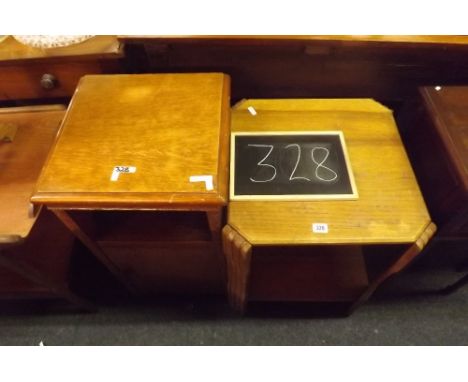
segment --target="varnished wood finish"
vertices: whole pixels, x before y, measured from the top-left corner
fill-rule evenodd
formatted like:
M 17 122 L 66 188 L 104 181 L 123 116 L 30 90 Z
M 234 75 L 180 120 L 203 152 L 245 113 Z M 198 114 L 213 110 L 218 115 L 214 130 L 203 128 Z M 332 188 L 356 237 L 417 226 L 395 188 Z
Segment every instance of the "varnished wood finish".
M 15 300 L 28 298 L 45 300 L 50 299 L 62 299 L 81 309 L 88 311 L 95 311 L 95 306 L 77 295 L 70 290 L 69 281 L 74 238 L 58 220 L 49 211 L 43 210 L 28 236 L 18 245 L 0 245 L 0 300 Z
M 408 104 L 400 118 L 400 122 L 410 156 L 430 211 L 440 231 L 438 237 L 468 237 L 468 111 L 468 87 L 443 87 L 425 87 L 420 90 L 420 98 L 413 102 Z
M 130 281 L 138 293 L 153 295 L 157 294 L 186 295 L 220 295 L 224 293 L 224 280 L 219 260 L 219 250 L 214 242 L 204 241 L 186 241 L 181 237 L 179 241 L 167 242 L 146 241 L 140 242 L 105 242 L 100 245 L 125 278 L 127 285 Z
M 354 302 L 350 309 L 350 313 L 357 307 L 368 299 L 381 283 L 382 283 L 388 278 L 404 269 L 424 248 L 435 233 L 437 229 L 434 223 L 430 223 L 415 243 L 410 246 L 391 266 L 378 275 L 359 298 Z
M 228 225 L 223 228 L 223 250 L 226 257 L 227 271 L 227 291 L 230 304 L 234 309 L 243 312 L 246 308 L 248 292 L 248 287 L 250 272 L 250 267 L 252 247 L 246 240 Z
M 53 149 L 44 168 L 32 200 L 36 205 L 47 205 L 114 275 L 131 289 L 143 293 L 222 293 L 224 278 L 220 237 L 228 191 L 229 101 L 229 78 L 222 74 L 212 74 L 87 76 L 83 78 L 73 98 Z M 115 166 L 135 166 L 136 172 L 120 174 L 116 182 L 110 179 Z M 192 181 L 191 176 L 212 176 L 212 189 L 209 183 Z
M 259 36 L 118 36 L 134 54 L 127 56 L 127 64 L 136 71 L 165 72 L 222 71 L 230 75 L 233 81 L 232 98 L 236 101 L 243 98 L 324 98 L 329 97 L 372 98 L 398 105 L 403 101 L 417 96 L 417 86 L 468 83 L 468 36 L 358 36 L 354 35 L 320 36 L 270 36 Z
M 231 305 L 242 312 L 249 300 L 338 301 L 354 301 L 353 307 L 365 301 L 384 280 L 407 265 L 421 250 L 435 231 L 403 146 L 390 110 L 373 100 L 322 99 L 318 100 L 245 100 L 232 107 L 232 131 L 316 131 L 339 130 L 343 131 L 359 195 L 358 200 L 334 201 L 230 201 L 228 212 L 228 225 L 223 232 L 223 246 L 227 264 L 228 288 Z M 380 253 L 369 249 L 375 245 L 401 245 L 403 250 L 390 265 L 368 279 L 364 257 L 364 252 L 376 257 Z M 312 223 L 328 223 L 328 234 L 312 233 Z M 249 106 L 256 110 L 255 116 L 248 111 Z
M 0 192 L 2 203 L 0 225 L 0 243 L 23 240 L 28 235 L 37 218 L 30 215 L 30 197 L 40 173 L 43 164 L 57 133 L 59 125 L 64 115 L 64 106 L 50 106 L 46 107 L 10 108 L 0 109 L 0 124 L 5 123 L 12 124 L 18 128 L 13 142 L 0 142 Z
M 225 110 L 229 104 L 229 79 L 221 74 L 192 75 L 137 75 L 87 76 L 82 80 L 72 101 L 61 129 L 59 138 L 53 149 L 40 179 L 32 201 L 53 206 L 67 207 L 154 208 L 170 206 L 196 209 L 201 203 L 204 207 L 225 205 L 227 198 L 227 153 L 219 151 L 228 141 L 228 122 Z M 135 166 L 138 170 L 132 174 L 121 174 L 117 182 L 110 181 L 114 166 Z M 207 190 L 204 182 L 190 182 L 189 178 L 194 175 L 213 176 L 213 190 Z
M 328 41 L 332 41 L 344 43 L 398 43 L 418 45 L 441 44 L 468 45 L 468 36 L 460 35 L 262 35 L 223 35 L 201 35 L 197 36 L 183 35 L 166 36 L 162 35 L 148 35 L 144 36 L 132 35 L 120 35 L 118 40 L 128 42 L 145 42 L 155 40 L 167 42 L 176 41 L 183 41 L 192 42 L 207 41 L 230 42 L 234 43 L 249 42 L 263 44 L 278 42 Z
M 448 158 L 452 163 L 458 175 L 466 193 L 468 194 L 468 128 L 466 123 L 468 119 L 468 87 L 441 87 L 439 91 L 432 87 L 427 87 L 420 90 L 426 106 L 436 129 L 445 148 Z
M 33 212 L 29 199 L 49 149 L 52 145 L 65 111 L 64 107 L 58 104 L 46 107 L 31 107 L 0 109 L 0 123 L 10 123 L 19 128 L 12 142 L 0 142 L 0 198 L 2 202 L 0 212 L 0 262 L 2 277 L 0 284 L 0 298 L 45 297 L 63 298 L 82 308 L 91 309 L 89 304 L 72 293 L 68 286 L 70 260 L 74 238 L 50 212 L 44 210 Z
M 110 64 L 106 69 L 106 66 L 93 61 L 84 61 L 86 62 L 54 63 L 40 63 L 28 65 L 14 65 L 3 67 L 0 66 L 0 100 L 34 99 L 68 97 L 72 96 L 81 77 L 87 74 L 99 74 L 105 72 L 116 72 L 116 66 Z M 51 74 L 56 77 L 57 83 L 55 87 L 51 89 L 44 89 L 41 85 L 41 79 L 44 74 Z
M 47 49 L 39 49 L 26 46 L 18 42 L 11 36 L 0 44 L 0 101 L 6 100 L 71 97 L 81 77 L 87 74 L 114 73 L 120 71 L 118 60 L 123 57 L 123 45 L 113 36 L 97 36 L 79 44 L 61 48 Z M 55 77 L 55 84 L 52 88 L 46 89 L 41 84 L 41 79 L 44 74 L 49 74 Z
M 273 131 L 287 128 L 298 131 L 343 130 L 359 196 L 358 200 L 309 202 L 305 201 L 272 202 L 232 201 L 229 208 L 229 224 L 254 245 L 293 244 L 316 244 L 341 243 L 345 244 L 396 243 L 414 243 L 431 221 L 392 116 L 392 112 L 381 105 L 371 100 L 343 100 L 293 101 L 278 100 L 268 101 L 246 100 L 233 109 L 232 116 L 232 131 Z M 311 223 L 328 223 L 329 233 L 325 235 L 314 234 L 311 229 Z M 257 116 L 252 116 L 246 109 L 252 105 L 257 111 Z

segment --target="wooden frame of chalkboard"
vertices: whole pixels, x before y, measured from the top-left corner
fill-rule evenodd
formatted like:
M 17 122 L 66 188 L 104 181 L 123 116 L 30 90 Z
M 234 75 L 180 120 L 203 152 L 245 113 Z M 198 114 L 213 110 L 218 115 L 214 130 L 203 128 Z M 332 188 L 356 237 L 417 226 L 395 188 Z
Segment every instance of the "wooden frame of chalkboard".
M 260 131 L 258 132 L 231 132 L 230 191 L 230 200 L 358 200 L 358 194 L 345 142 L 343 131 Z M 243 172 L 238 170 L 254 164 L 256 171 Z

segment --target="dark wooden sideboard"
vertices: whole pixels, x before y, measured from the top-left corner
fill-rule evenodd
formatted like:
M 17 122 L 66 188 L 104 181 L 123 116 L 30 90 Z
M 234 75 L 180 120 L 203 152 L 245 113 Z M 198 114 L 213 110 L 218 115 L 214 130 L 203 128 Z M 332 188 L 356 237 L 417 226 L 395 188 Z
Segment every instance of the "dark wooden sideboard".
M 14 102 L 18 100 L 25 100 L 45 102 L 50 99 L 64 98 L 65 100 L 72 96 L 80 78 L 87 74 L 114 73 L 122 71 L 119 60 L 123 57 L 123 44 L 117 40 L 115 36 L 97 36 L 78 44 L 67 47 L 48 49 L 42 49 L 25 46 L 10 36 L 0 43 L 0 106 L 7 101 Z
M 407 149 L 410 155 L 432 216 L 440 228 L 439 236 L 468 238 L 468 87 L 459 86 L 455 87 L 421 87 L 419 96 L 403 113 L 400 123 Z
M 373 98 L 390 105 L 394 109 L 402 102 L 417 96 L 417 87 L 432 85 L 468 84 L 468 36 L 120 36 L 119 40 L 125 43 L 127 70 L 137 72 L 188 72 L 219 71 L 230 75 L 232 79 L 232 102 L 244 98 Z
M 437 86 L 419 88 L 419 96 L 406 104 L 400 115 L 399 122 L 404 141 L 431 215 L 438 226 L 439 230 L 427 251 L 426 263 L 435 262 L 439 268 L 448 265 L 460 271 L 468 269 L 468 104 L 468 87 L 464 86 Z M 443 290 L 450 293 L 468 282 L 468 275 Z

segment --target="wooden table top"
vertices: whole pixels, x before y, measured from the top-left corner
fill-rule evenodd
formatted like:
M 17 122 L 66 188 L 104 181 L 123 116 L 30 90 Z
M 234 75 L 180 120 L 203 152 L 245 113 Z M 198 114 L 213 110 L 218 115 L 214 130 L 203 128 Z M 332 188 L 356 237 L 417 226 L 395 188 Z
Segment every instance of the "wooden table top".
M 466 192 L 468 192 L 468 86 L 444 86 L 442 87 L 427 87 L 421 88 L 421 93 L 427 108 L 431 116 L 446 151 L 448 157 L 454 165 Z
M 0 108 L 0 124 L 9 124 L 17 127 L 17 131 L 12 142 L 0 142 L 0 198 L 1 202 L 0 217 L 0 244 L 10 244 L 18 242 L 27 237 L 38 216 L 31 214 L 30 205 L 30 197 L 48 152 L 51 146 L 65 112 L 65 106 L 48 106 L 44 107 L 8 108 Z
M 227 222 L 253 245 L 332 244 L 367 244 L 414 243 L 431 221 L 395 124 L 391 111 L 373 100 L 244 100 L 232 109 L 232 131 L 343 131 L 359 195 L 359 200 L 332 201 L 230 201 Z M 328 234 L 313 233 L 311 227 L 313 223 L 327 223 L 329 228 Z M 258 112 L 255 116 L 246 110 L 251 106 Z
M 95 75 L 83 77 L 71 102 L 56 142 L 45 166 L 32 199 L 33 203 L 46 204 L 50 206 L 70 208 L 195 208 L 199 206 L 219 206 L 227 203 L 229 122 L 229 77 L 218 73 L 206 74 Z M 110 180 L 116 166 L 129 166 L 136 170 L 132 173 L 121 173 L 115 181 Z M 194 181 L 193 176 L 212 177 L 212 189 L 206 181 Z
M 0 64 L 5 63 L 9 64 L 16 61 L 45 59 L 54 60 L 66 60 L 79 58 L 80 59 L 87 59 L 123 57 L 123 43 L 119 42 L 115 36 L 96 36 L 80 43 L 65 47 L 46 49 L 35 48 L 24 45 L 19 42 L 11 36 L 0 42 Z

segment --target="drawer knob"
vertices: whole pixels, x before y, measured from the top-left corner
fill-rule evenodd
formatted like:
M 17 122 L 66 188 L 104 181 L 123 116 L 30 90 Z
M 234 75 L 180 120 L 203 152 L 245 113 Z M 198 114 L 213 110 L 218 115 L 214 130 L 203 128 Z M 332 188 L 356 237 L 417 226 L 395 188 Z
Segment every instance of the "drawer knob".
M 57 86 L 58 82 L 55 76 L 51 74 L 46 74 L 43 74 L 41 78 L 40 83 L 43 89 L 49 90 L 54 88 Z

